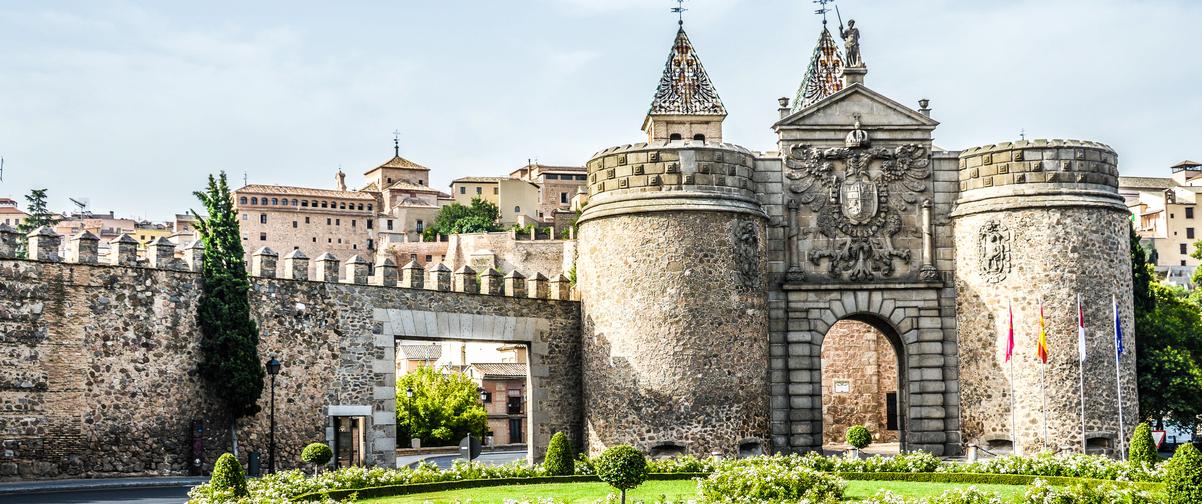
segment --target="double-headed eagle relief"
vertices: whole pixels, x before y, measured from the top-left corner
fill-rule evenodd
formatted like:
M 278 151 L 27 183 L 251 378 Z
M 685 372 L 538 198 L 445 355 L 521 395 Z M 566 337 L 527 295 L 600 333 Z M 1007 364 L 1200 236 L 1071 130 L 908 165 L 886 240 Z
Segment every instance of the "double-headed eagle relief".
M 798 144 L 788 150 L 785 167 L 788 191 L 796 196 L 796 201 L 816 213 L 815 228 L 828 239 L 827 249 L 816 246 L 808 255 L 813 264 L 829 261 L 829 272 L 833 277 L 861 281 L 891 276 L 895 271 L 894 260 L 909 261 L 911 251 L 894 249 L 893 238 L 902 229 L 902 214 L 916 207 L 927 188 L 931 172 L 928 148 L 918 144 L 906 144 L 891 148 L 873 147 L 857 116 L 852 130 L 847 137 L 844 147 L 827 148 Z

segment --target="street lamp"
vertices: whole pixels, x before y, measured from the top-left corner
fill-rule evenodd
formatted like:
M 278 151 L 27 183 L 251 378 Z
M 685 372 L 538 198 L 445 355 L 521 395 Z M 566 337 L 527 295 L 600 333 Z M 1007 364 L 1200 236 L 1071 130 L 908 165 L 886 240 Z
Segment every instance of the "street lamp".
M 275 413 L 275 379 L 281 368 L 281 363 L 273 356 L 266 364 L 267 373 L 271 376 L 271 394 L 270 417 L 270 434 L 269 449 L 268 472 L 274 474 L 276 467 L 276 451 L 275 432 L 276 428 Z
M 414 393 L 412 386 L 408 386 L 406 390 L 407 402 L 406 406 L 408 419 L 407 426 L 407 436 L 409 439 L 410 448 L 413 447 L 414 418 L 412 408 Z

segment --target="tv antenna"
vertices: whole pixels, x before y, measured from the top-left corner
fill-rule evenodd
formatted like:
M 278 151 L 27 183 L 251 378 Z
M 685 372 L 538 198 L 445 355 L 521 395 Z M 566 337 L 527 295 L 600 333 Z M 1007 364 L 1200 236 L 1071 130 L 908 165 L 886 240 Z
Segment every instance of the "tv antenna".
M 813 3 L 818 4 L 819 8 L 814 11 L 815 14 L 822 16 L 824 27 L 827 23 L 826 14 L 831 10 L 826 5 L 834 2 L 834 0 L 813 0 Z
M 80 198 L 78 199 L 69 197 L 68 199 L 78 208 L 78 215 L 81 217 L 88 217 L 91 215 L 87 208 L 89 204 L 88 199 L 84 198 Z
M 689 9 L 683 7 L 684 0 L 675 0 L 679 6 L 671 8 L 671 12 L 678 14 L 678 25 L 682 27 L 683 25 L 683 13 Z
M 1 155 L 0 158 L 0 182 L 4 181 L 3 180 L 3 177 L 4 159 Z

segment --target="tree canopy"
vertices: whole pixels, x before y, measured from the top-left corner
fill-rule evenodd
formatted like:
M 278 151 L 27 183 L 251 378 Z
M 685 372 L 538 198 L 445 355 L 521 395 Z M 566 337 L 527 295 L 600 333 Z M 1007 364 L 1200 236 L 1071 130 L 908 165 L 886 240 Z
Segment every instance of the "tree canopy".
M 201 274 L 202 290 L 197 309 L 197 316 L 202 335 L 201 340 L 202 359 L 199 369 L 215 396 L 223 401 L 232 420 L 256 414 L 260 409 L 257 403 L 263 388 L 265 371 L 258 354 L 259 330 L 251 315 L 249 295 L 250 285 L 246 269 L 238 219 L 223 171 L 217 179 L 210 174 L 207 189 L 193 193 L 206 208 L 207 218 L 192 210 L 197 222 L 196 228 L 205 248 Z
M 15 228 L 23 235 L 26 235 L 43 226 L 53 226 L 61 220 L 59 216 L 48 209 L 47 200 L 47 189 L 32 189 L 26 197 L 28 217 Z M 22 258 L 26 257 L 26 238 L 22 236 L 18 243 L 17 255 Z
M 500 231 L 501 227 L 499 226 L 500 214 L 499 208 L 494 204 L 480 198 L 474 198 L 469 206 L 455 203 L 444 206 L 439 212 L 432 225 L 428 226 L 423 233 L 424 237 L 429 240 L 433 240 L 436 235 L 448 235 L 452 234 Z
M 487 414 L 480 401 L 476 383 L 465 375 L 457 373 L 443 374 L 426 365 L 397 379 L 396 409 L 398 434 L 421 439 L 423 446 L 437 446 L 454 444 L 470 433 L 482 439 L 487 429 Z M 411 387 L 414 397 L 409 398 L 407 392 Z

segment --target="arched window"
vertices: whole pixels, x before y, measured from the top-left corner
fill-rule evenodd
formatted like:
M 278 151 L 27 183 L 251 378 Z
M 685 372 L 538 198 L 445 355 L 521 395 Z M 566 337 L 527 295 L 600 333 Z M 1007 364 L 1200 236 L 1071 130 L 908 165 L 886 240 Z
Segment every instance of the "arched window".
M 251 200 L 251 204 L 253 205 L 257 205 L 258 203 L 258 198 L 256 197 L 252 197 Z
M 271 200 L 271 204 L 274 205 L 278 205 L 278 198 L 272 198 Z
M 292 199 L 291 203 L 293 206 L 297 206 L 298 204 L 298 200 L 296 199 Z
M 367 210 L 370 211 L 374 210 L 373 209 L 373 205 L 372 204 L 368 204 L 367 206 Z
M 358 204 L 357 210 L 361 211 L 364 210 L 364 206 L 361 202 L 360 204 Z
M 328 203 L 326 201 L 322 201 L 321 204 L 321 208 L 327 208 Z
M 300 205 L 302 207 L 308 207 L 309 205 L 309 201 L 307 200 L 301 200 Z
M 675 141 L 682 140 L 682 135 L 678 133 L 674 133 L 670 135 L 669 140 L 671 141 Z
M 345 202 L 341 202 L 339 206 L 339 209 L 346 209 L 346 204 Z
M 693 138 L 693 140 L 705 142 L 705 135 L 703 134 L 695 134 Z
M 248 198 L 244 196 L 240 198 L 240 204 L 242 204 L 244 205 L 248 203 Z
M 514 208 L 514 212 L 517 213 L 521 213 L 520 206 L 515 206 Z

